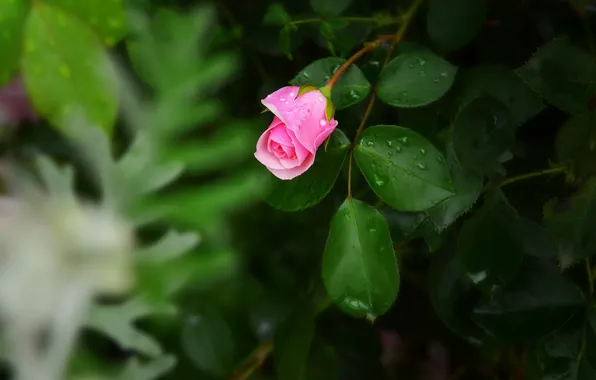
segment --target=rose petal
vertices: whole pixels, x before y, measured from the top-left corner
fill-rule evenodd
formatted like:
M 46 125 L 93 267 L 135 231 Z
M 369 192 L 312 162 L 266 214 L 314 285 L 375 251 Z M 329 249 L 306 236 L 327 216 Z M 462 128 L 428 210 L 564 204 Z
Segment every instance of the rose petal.
M 314 161 L 314 155 L 310 154 L 301 165 L 291 169 L 280 170 L 271 168 L 268 168 L 270 172 L 278 178 L 284 180 L 290 180 L 302 174 L 311 167 Z
M 296 97 L 300 88 L 296 86 L 285 86 L 270 94 L 260 102 L 285 124 L 292 123 L 294 122 L 292 113 L 291 112 L 294 107 Z
M 269 149 L 270 135 L 271 130 L 283 124 L 278 118 L 274 118 L 273 122 L 271 123 L 269 128 L 261 135 L 257 143 L 255 155 L 255 158 L 264 165 L 270 168 L 277 169 L 284 169 L 279 160 Z

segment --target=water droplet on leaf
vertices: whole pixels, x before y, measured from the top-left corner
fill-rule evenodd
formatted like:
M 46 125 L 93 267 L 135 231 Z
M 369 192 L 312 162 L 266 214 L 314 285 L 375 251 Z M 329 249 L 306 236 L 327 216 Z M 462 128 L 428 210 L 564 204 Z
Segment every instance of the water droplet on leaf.
M 437 156 L 437 161 L 439 162 L 443 162 L 444 160 L 442 156 Z
M 396 151 L 397 153 L 401 153 L 402 152 L 402 148 L 400 146 L 396 146 Z
M 403 137 L 398 138 L 399 143 L 400 143 L 405 146 L 409 145 L 408 138 L 407 136 L 403 136 Z
M 426 154 L 426 149 L 422 148 L 420 148 L 420 153 L 424 155 Z
M 417 165 L 416 165 L 419 169 L 424 170 L 427 168 L 426 164 L 422 163 L 417 163 Z
M 386 143 L 388 147 L 392 147 L 392 141 L 391 140 L 387 140 Z

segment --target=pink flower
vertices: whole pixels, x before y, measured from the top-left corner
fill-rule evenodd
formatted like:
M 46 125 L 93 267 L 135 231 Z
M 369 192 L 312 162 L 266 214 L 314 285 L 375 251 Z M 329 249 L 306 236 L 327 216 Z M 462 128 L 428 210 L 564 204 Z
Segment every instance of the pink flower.
M 300 88 L 295 86 L 288 86 L 280 89 L 267 96 L 261 103 L 275 115 L 269 127 L 259 138 L 256 149 L 255 156 L 269 171 L 282 180 L 290 180 L 302 174 L 312 166 L 318 148 L 339 124 L 335 119 L 327 120 L 325 112 L 327 105 L 327 100 L 319 90 L 312 90 L 298 96 Z

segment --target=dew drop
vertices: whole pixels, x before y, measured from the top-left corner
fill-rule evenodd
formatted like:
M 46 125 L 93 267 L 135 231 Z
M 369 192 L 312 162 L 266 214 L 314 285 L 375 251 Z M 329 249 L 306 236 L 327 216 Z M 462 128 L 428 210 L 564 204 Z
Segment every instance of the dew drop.
M 354 90 L 350 90 L 348 93 L 351 98 L 354 99 L 358 99 L 358 95 Z
M 389 157 L 392 157 L 393 156 L 393 152 L 391 151 L 389 151 L 388 154 Z
M 409 94 L 405 91 L 404 91 L 399 94 L 403 97 L 405 97 Z
M 373 233 L 377 231 L 375 228 L 371 228 L 370 227 L 369 232 Z
M 285 102 L 286 100 L 286 99 L 282 97 L 281 99 L 280 97 L 280 101 L 282 102 Z
M 310 75 L 306 72 L 303 73 L 304 78 L 308 79 L 309 77 L 310 79 Z
M 426 164 L 422 163 L 417 163 L 417 165 L 416 165 L 419 169 L 424 170 L 427 168 Z
M 435 83 L 439 83 L 440 81 L 440 79 L 438 78 L 436 78 L 432 81 Z
M 327 82 L 331 79 L 330 78 L 329 76 L 325 76 L 323 81 L 326 82 Z
M 413 63 L 411 63 L 408 65 L 410 69 L 414 69 L 416 65 L 412 62 Z
M 319 123 L 321 127 L 322 126 L 324 126 L 328 123 L 327 122 L 325 119 L 321 119 Z
M 422 58 L 418 57 L 418 63 L 422 66 L 426 64 L 426 60 Z
M 437 156 L 437 161 L 439 162 L 443 162 L 444 160 L 442 156 Z
M 422 148 L 420 148 L 420 153 L 424 155 L 426 154 L 426 149 Z
M 386 143 L 388 147 L 392 147 L 392 143 L 393 144 L 391 140 L 387 140 Z
M 334 72 L 335 74 L 340 67 L 340 65 L 336 65 L 333 70 L 333 74 Z
M 325 102 L 325 98 L 321 95 L 318 96 L 318 101 L 321 102 Z
M 444 71 L 440 73 L 440 76 L 443 77 L 447 77 L 448 75 L 449 74 L 445 71 Z
M 295 93 L 293 92 L 292 91 L 289 95 L 291 96 L 289 97 L 293 97 L 291 98 L 295 97 Z
M 367 141 L 367 145 L 373 147 L 375 145 L 373 141 Z
M 423 77 L 426 76 L 426 72 L 423 70 L 421 70 L 418 74 L 418 75 Z
M 402 137 L 398 138 L 398 140 L 402 145 L 407 146 L 409 144 L 407 135 Z
M 385 183 L 382 179 L 375 175 L 374 178 L 374 180 L 377 186 L 382 187 Z
M 400 146 L 396 146 L 396 151 L 397 153 L 401 153 L 402 152 L 402 148 Z

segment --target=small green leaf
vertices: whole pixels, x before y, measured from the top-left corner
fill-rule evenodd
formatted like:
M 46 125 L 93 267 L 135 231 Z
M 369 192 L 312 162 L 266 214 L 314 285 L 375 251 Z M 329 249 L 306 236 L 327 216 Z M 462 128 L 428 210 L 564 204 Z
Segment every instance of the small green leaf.
M 491 174 L 500 164 L 499 159 L 503 154 L 514 142 L 516 129 L 508 110 L 503 104 L 493 97 L 489 96 L 481 96 L 468 103 L 457 115 L 453 125 L 452 139 L 454 152 L 462 167 L 482 175 Z
M 296 211 L 308 208 L 313 206 L 322 200 L 329 192 L 332 188 L 337 178 L 344 161 L 349 145 L 349 141 L 345 135 L 341 130 L 336 129 L 330 137 L 326 152 L 323 145 L 319 149 L 314 164 L 305 173 L 298 177 L 289 181 L 273 180 L 273 186 L 266 199 L 271 206 L 284 211 Z
M 488 9 L 488 0 L 430 0 L 426 20 L 427 32 L 432 42 L 443 52 L 449 52 L 460 49 L 472 41 L 472 40 L 480 30 L 486 18 Z
M 470 210 L 478 198 L 482 189 L 483 179 L 480 175 L 464 170 L 458 162 L 453 149 L 453 144 L 449 142 L 447 152 L 447 160 L 453 182 L 455 192 L 454 196 L 445 200 L 434 207 L 425 211 L 425 212 L 432 221 L 438 230 L 442 231 L 453 223 L 463 214 Z
M 284 27 L 280 30 L 279 37 L 279 41 L 280 47 L 282 51 L 288 58 L 288 59 L 292 60 L 293 58 L 291 51 L 291 29 L 288 27 Z
M 555 139 L 555 147 L 557 154 L 558 162 L 567 164 L 572 163 L 575 174 L 582 176 L 592 176 L 596 175 L 596 111 L 585 111 L 577 114 L 568 119 L 559 130 Z
M 327 16 L 337 16 L 341 14 L 344 10 L 348 8 L 352 0 L 310 0 L 311 7 L 316 13 Z
M 198 368 L 214 375 L 222 376 L 227 374 L 232 370 L 235 363 L 234 346 L 234 342 L 230 328 L 227 323 L 217 311 L 207 308 L 203 308 L 199 313 L 188 316 L 182 328 L 181 336 L 183 349 L 194 365 Z
M 592 255 L 596 252 L 596 178 L 591 178 L 568 200 L 551 200 L 544 205 L 544 222 L 551 241 L 555 247 L 560 264 L 563 268 L 567 268 L 581 260 Z
M 128 31 L 127 16 L 125 6 L 125 0 L 87 0 L 83 1 L 77 0 L 44 0 L 45 3 L 55 7 L 71 14 L 87 24 L 104 42 L 107 46 L 113 46 L 125 36 Z
M 311 310 L 307 309 L 299 311 L 293 314 L 282 324 L 278 328 L 275 337 L 273 354 L 276 360 L 277 369 L 277 373 L 280 380 L 310 380 L 307 376 L 309 355 L 314 336 L 315 328 L 314 316 Z
M 371 88 L 370 84 L 362 72 L 356 65 L 352 65 L 340 78 L 333 88 L 332 93 L 332 100 L 337 110 L 345 108 L 358 103 L 364 100 L 370 92 Z M 311 84 L 319 87 L 323 87 L 346 60 L 340 58 L 331 57 L 318 60 L 312 63 L 301 71 L 295 78 L 291 80 L 290 84 L 296 86 Z
M 572 113 L 576 113 L 586 109 L 590 100 L 596 93 L 596 64 L 588 52 L 572 44 L 568 38 L 558 38 L 540 47 L 528 62 L 516 70 L 517 74 L 528 83 L 531 88 L 543 97 L 546 101 L 562 110 Z
M 29 2 L 26 0 L 17 0 L 13 1 L 4 1 L 0 2 L 0 29 L 2 32 L 0 39 L 2 48 L 0 51 L 0 86 L 9 82 L 18 68 L 22 50 L 23 32 L 29 8 Z
M 397 296 L 399 288 L 399 272 L 387 222 L 377 210 L 362 202 L 348 197 L 340 207 L 332 219 L 331 226 L 323 257 L 322 274 L 324 284 L 331 299 L 345 312 L 353 316 L 362 317 L 372 320 L 383 314 L 391 307 Z
M 451 253 L 454 249 L 443 249 L 433 256 L 428 276 L 429 282 L 429 295 L 434 311 L 450 330 L 472 345 L 478 346 L 482 344 L 486 337 L 482 330 L 470 319 L 471 312 L 474 306 L 474 302 L 480 297 L 480 292 L 462 272 L 459 260 Z
M 545 108 L 543 101 L 525 82 L 511 70 L 499 65 L 492 65 L 488 66 L 479 66 L 461 69 L 458 73 L 456 81 L 444 106 L 449 108 L 446 115 L 451 118 L 470 102 L 484 94 L 494 97 L 506 106 L 509 110 L 516 126 L 522 125 L 534 117 Z
M 72 118 L 82 116 L 88 122 L 98 126 L 109 132 L 113 128 L 117 111 L 117 90 L 113 79 L 112 64 L 97 38 L 87 26 L 76 18 L 48 4 L 42 2 L 34 4 L 26 24 L 24 41 L 25 51 L 22 62 L 26 88 L 37 111 L 51 121 L 53 125 L 64 130 L 68 128 Z
M 464 223 L 460 231 L 457 249 L 457 253 L 462 265 L 463 269 L 472 282 L 487 294 L 493 294 L 516 277 L 525 253 L 522 233 L 522 224 L 519 216 L 516 211 L 507 201 L 502 192 L 498 190 L 488 194 L 483 207 Z
M 454 195 L 453 188 L 448 167 L 442 154 L 429 142 L 421 136 L 406 128 L 386 125 L 380 125 L 367 128 L 355 147 L 354 154 L 357 164 L 371 187 L 382 200 L 393 208 L 402 211 L 422 211 L 432 207 Z
M 426 105 L 439 99 L 447 92 L 453 83 L 455 75 L 458 69 L 447 61 L 425 48 L 419 48 L 413 51 L 399 55 L 386 65 L 381 72 L 378 80 L 377 93 L 380 100 L 389 105 L 397 107 L 418 107 Z
M 263 19 L 263 24 L 268 25 L 284 25 L 292 21 L 291 17 L 284 8 L 282 4 L 278 3 L 271 3 L 268 8 Z
M 584 296 L 581 289 L 574 283 L 560 273 L 556 266 L 547 261 L 531 256 L 526 256 L 519 272 L 519 276 L 499 293 L 477 306 L 473 313 L 473 320 L 488 332 L 499 339 L 511 341 L 534 341 L 558 329 L 583 307 L 584 301 Z

